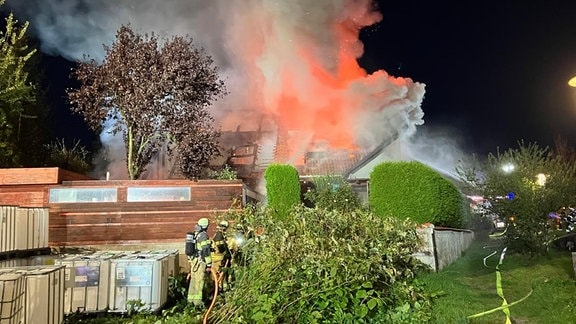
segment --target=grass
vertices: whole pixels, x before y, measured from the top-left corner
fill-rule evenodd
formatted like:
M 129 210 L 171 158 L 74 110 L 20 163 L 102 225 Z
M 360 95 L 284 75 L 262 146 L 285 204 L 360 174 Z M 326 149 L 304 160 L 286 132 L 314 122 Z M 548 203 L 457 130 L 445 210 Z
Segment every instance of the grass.
M 576 323 L 576 286 L 571 254 L 566 251 L 553 251 L 550 255 L 531 258 L 516 254 L 506 254 L 500 267 L 503 295 L 509 304 L 528 296 L 525 300 L 509 308 L 512 323 Z M 420 276 L 419 280 L 424 283 L 428 292 L 441 292 L 441 296 L 434 300 L 433 323 L 505 323 L 506 315 L 501 310 L 475 318 L 468 318 L 468 316 L 486 311 L 501 306 L 503 301 L 497 293 L 496 284 L 496 268 L 503 248 L 498 241 L 486 238 L 476 240 L 459 260 L 437 273 L 431 273 Z M 485 267 L 483 259 L 494 251 L 498 253 L 487 259 Z

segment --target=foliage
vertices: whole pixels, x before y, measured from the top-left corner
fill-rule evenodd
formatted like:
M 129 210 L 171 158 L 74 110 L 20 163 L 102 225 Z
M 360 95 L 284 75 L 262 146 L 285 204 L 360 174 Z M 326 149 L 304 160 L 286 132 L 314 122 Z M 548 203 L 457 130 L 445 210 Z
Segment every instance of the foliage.
M 357 194 L 353 191 L 351 186 L 340 176 L 324 176 L 313 178 L 314 188 L 304 194 L 305 198 L 311 201 L 316 208 L 332 209 L 344 212 L 351 212 L 363 208 L 360 199 Z
M 26 33 L 29 25 L 27 21 L 20 26 L 12 13 L 6 19 L 5 31 L 0 33 L 0 152 L 0 167 L 14 167 L 22 165 L 23 156 L 20 147 L 22 120 L 38 117 L 27 114 L 29 105 L 35 101 L 35 85 L 30 82 L 27 70 L 27 66 L 30 59 L 35 53 L 37 49 L 30 49 L 27 43 Z M 0 5 L 5 3 L 1 0 Z
M 453 183 L 444 178 L 440 174 L 429 167 L 419 162 L 385 162 L 375 167 L 370 176 L 370 183 L 369 202 L 373 212 L 381 216 L 387 216 L 392 215 L 405 219 L 409 218 L 420 224 L 429 222 L 438 226 L 461 227 L 465 212 L 462 194 L 458 190 Z
M 210 125 L 206 124 L 201 127 L 193 127 L 195 130 L 187 134 L 182 134 L 181 139 L 177 148 L 180 161 L 180 165 L 179 166 L 182 173 L 187 179 L 195 179 L 199 177 L 203 169 L 208 166 L 210 160 L 214 157 L 220 155 L 217 138 L 220 136 L 220 132 L 216 131 Z
M 575 148 L 570 146 L 565 138 L 563 138 L 559 136 L 558 136 L 554 138 L 554 146 L 553 153 L 572 163 L 576 163 L 576 150 Z
M 233 180 L 237 179 L 237 172 L 231 168 L 227 163 L 221 170 L 213 171 L 211 172 L 210 177 L 214 179 L 221 180 Z
M 101 130 L 105 121 L 113 120 L 111 133 L 122 133 L 125 142 L 127 167 L 130 179 L 137 179 L 160 149 L 168 142 L 169 153 L 178 152 L 180 164 L 183 174 L 190 178 L 197 176 L 204 165 L 218 152 L 217 141 L 219 134 L 213 127 L 213 118 L 209 112 L 208 107 L 214 99 L 225 93 L 224 82 L 219 79 L 217 68 L 213 66 L 213 59 L 204 53 L 204 49 L 197 49 L 189 38 L 178 36 L 159 42 L 157 35 L 137 35 L 129 26 L 121 26 L 111 47 L 105 46 L 106 56 L 101 65 L 92 59 L 88 62 L 81 62 L 73 72 L 73 76 L 81 83 L 80 89 L 68 89 L 67 93 L 74 112 L 81 114 L 92 129 L 97 131 Z
M 148 308 L 144 302 L 140 299 L 135 299 L 137 300 L 127 300 L 126 303 L 127 315 L 130 316 L 137 314 L 137 313 L 150 314 L 150 312 Z
M 498 264 L 503 246 L 496 240 L 488 240 L 487 235 L 484 240 L 475 240 L 461 258 L 437 273 L 418 274 L 418 278 L 428 293 L 440 293 L 439 297 L 433 300 L 434 311 L 430 323 L 505 323 L 505 316 L 501 310 L 478 318 L 466 320 L 468 316 L 483 312 L 502 305 L 502 298 L 497 294 L 495 265 Z M 574 274 L 570 253 L 551 250 L 550 255 L 527 258 L 523 255 L 506 253 L 500 267 L 502 291 L 509 304 L 520 300 L 532 291 L 529 298 L 511 307 L 510 312 L 512 323 L 571 323 L 576 315 L 576 301 L 574 297 Z M 497 252 L 492 257 L 488 257 L 492 252 Z M 487 266 L 483 266 L 485 257 Z
M 528 254 L 547 253 L 550 245 L 560 233 L 549 223 L 548 213 L 556 211 L 563 206 L 573 206 L 576 201 L 576 165 L 561 155 L 554 155 L 548 147 L 542 148 L 535 143 L 530 143 L 526 145 L 521 141 L 516 148 L 512 148 L 502 153 L 498 150 L 496 154 L 489 154 L 480 178 L 476 179 L 476 186 L 481 189 L 485 197 L 492 198 L 490 211 L 506 219 L 513 215 L 515 223 L 507 229 L 505 237 L 508 247 L 519 252 Z M 502 168 L 505 164 L 510 164 L 514 166 L 513 172 L 506 173 Z M 540 174 L 545 175 L 546 180 L 544 185 L 539 185 L 536 178 Z M 509 193 L 514 193 L 514 199 L 502 199 Z
M 274 213 L 281 218 L 288 216 L 289 210 L 294 206 L 300 204 L 300 187 L 298 171 L 292 165 L 278 164 L 273 164 L 268 166 L 265 172 L 264 177 L 266 181 L 267 201 L 269 207 L 276 212 Z
M 85 173 L 91 170 L 91 166 L 89 162 L 89 153 L 85 147 L 81 145 L 79 140 L 74 140 L 71 147 L 67 147 L 64 139 L 56 139 L 56 141 L 45 146 L 48 152 L 48 160 L 47 164 L 51 166 L 56 166 L 71 171 L 81 173 Z
M 409 221 L 395 218 L 381 218 L 365 211 L 345 212 L 299 206 L 292 210 L 293 216 L 278 220 L 270 218 L 270 210 L 256 207 L 244 210 L 236 216 L 235 221 L 241 221 L 256 229 L 260 236 L 245 247 L 244 253 L 251 255 L 252 261 L 247 267 L 238 267 L 234 288 L 226 296 L 226 304 L 214 310 L 211 323 L 355 323 L 425 322 L 430 311 L 428 298 L 421 293 L 421 288 L 414 279 L 419 262 L 411 256 L 419 242 L 414 224 Z M 393 321 L 404 317 L 405 321 Z

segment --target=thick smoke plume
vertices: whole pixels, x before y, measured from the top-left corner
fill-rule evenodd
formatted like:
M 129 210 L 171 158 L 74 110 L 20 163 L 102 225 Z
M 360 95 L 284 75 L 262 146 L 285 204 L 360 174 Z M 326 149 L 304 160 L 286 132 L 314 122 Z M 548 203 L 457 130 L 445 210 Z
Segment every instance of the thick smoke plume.
M 217 103 L 213 112 L 225 130 L 243 130 L 253 128 L 254 119 L 245 116 L 267 116 L 276 122 L 277 132 L 291 134 L 292 154 L 301 154 L 311 142 L 323 142 L 334 148 L 350 148 L 369 149 L 376 146 L 391 136 L 405 137 L 414 133 L 416 126 L 423 123 L 422 101 L 424 94 L 424 85 L 407 78 L 389 76 L 384 70 L 368 75 L 355 61 L 363 54 L 363 45 L 359 40 L 360 30 L 381 20 L 382 16 L 371 0 L 244 0 L 240 1 L 220 0 L 124 0 L 120 1 L 98 0 L 8 0 L 7 5 L 20 17 L 31 21 L 31 27 L 41 40 L 41 48 L 44 52 L 65 57 L 71 60 L 82 60 L 87 55 L 98 60 L 104 59 L 103 44 L 111 44 L 120 25 L 129 24 L 140 33 L 154 33 L 161 36 L 189 35 L 212 56 L 225 75 L 230 95 Z M 289 156 L 293 162 L 297 156 Z

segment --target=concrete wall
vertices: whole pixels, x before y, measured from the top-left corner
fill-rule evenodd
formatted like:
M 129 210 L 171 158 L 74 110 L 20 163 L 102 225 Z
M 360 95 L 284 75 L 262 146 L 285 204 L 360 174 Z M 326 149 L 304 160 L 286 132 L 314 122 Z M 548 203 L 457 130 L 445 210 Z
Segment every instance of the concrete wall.
M 465 250 L 469 247 L 474 238 L 474 234 L 472 231 L 452 230 L 445 229 L 441 230 L 436 229 L 434 232 L 436 247 L 436 255 L 438 267 L 438 271 L 460 258 Z
M 435 271 L 437 271 L 436 260 L 433 235 L 434 235 L 434 226 L 430 224 L 418 228 L 417 231 L 421 239 L 421 245 L 418 252 L 414 254 L 415 257 Z
M 418 229 L 418 232 L 422 240 L 422 244 L 419 251 L 413 255 L 424 263 L 428 265 L 432 270 L 436 272 L 441 270 L 461 257 L 463 253 L 470 245 L 474 238 L 474 232 L 468 230 L 441 228 L 435 228 L 433 224 L 428 224 Z

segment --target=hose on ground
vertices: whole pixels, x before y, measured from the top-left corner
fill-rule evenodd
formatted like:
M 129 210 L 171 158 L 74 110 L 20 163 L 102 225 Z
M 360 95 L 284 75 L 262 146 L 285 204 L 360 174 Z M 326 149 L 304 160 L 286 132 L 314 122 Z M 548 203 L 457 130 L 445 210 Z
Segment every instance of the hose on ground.
M 213 296 L 212 301 L 210 305 L 203 318 L 203 324 L 207 324 L 208 317 L 215 303 L 218 293 L 218 278 L 216 273 L 214 269 L 212 268 L 211 267 L 210 271 L 212 278 L 215 283 L 214 295 Z
M 211 275 L 214 282 L 215 290 L 214 288 L 214 293 L 211 304 L 210 305 L 203 318 L 203 324 L 207 324 L 208 319 L 209 315 L 213 308 L 215 304 L 218 294 L 219 290 L 220 282 L 223 279 L 224 273 L 222 270 L 218 276 L 215 271 L 212 267 L 211 269 Z M 221 269 L 226 268 L 228 264 L 228 260 L 227 260 L 223 267 L 219 268 Z

